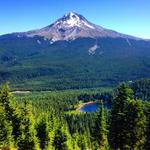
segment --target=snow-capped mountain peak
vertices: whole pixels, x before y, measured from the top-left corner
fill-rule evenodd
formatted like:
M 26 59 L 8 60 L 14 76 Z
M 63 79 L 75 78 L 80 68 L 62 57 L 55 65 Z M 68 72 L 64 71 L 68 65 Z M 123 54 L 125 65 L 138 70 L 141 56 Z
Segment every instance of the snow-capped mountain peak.
M 41 29 L 31 31 L 22 33 L 17 35 L 21 36 L 23 35 L 31 37 L 36 36 L 41 36 L 51 41 L 52 43 L 56 41 L 63 40 L 73 40 L 79 38 L 88 37 L 96 39 L 97 38 L 106 37 L 117 38 L 119 37 L 129 39 L 127 38 L 135 39 L 135 37 L 130 36 L 116 32 L 112 30 L 106 29 L 100 26 L 94 24 L 87 20 L 86 18 L 79 14 L 72 12 L 65 14 L 64 16 L 56 21 L 52 24 Z
M 78 19 L 79 21 L 79 17 L 80 18 L 78 14 L 73 12 L 70 12 L 66 14 L 62 17 L 69 20 L 70 19 L 75 20 L 73 19 Z
M 68 27 L 75 27 L 73 26 L 84 28 L 82 27 L 86 27 L 85 26 L 89 28 L 94 29 L 94 26 L 93 26 L 82 16 L 76 13 L 72 12 L 69 13 L 65 15 L 64 16 L 64 17 L 60 19 L 57 21 L 56 20 L 56 25 L 62 25 Z
M 63 16 L 68 17 L 68 16 L 71 17 L 78 17 L 78 14 L 74 12 L 70 12 L 66 14 Z

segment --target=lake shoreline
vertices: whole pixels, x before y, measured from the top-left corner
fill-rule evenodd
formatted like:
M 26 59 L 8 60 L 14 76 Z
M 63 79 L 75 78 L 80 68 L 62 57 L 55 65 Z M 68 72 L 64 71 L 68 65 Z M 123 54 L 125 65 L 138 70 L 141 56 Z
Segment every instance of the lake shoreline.
M 91 101 L 84 103 L 80 104 L 76 110 L 80 112 L 82 112 L 80 109 L 85 106 L 91 104 L 99 103 L 99 101 Z

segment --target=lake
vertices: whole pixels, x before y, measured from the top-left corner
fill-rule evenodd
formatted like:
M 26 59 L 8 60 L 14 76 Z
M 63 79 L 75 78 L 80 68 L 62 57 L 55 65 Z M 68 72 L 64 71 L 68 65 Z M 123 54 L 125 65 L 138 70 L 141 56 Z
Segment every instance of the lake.
M 88 103 L 90 104 L 86 104 L 79 108 L 81 109 L 78 109 L 82 112 L 94 112 L 98 110 L 99 106 L 99 104 L 97 103 Z

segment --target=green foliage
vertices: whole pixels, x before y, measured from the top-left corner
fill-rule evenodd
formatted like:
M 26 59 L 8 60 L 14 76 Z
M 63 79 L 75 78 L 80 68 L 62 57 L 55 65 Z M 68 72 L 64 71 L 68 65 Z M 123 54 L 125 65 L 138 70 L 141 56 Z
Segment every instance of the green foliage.
M 146 135 L 146 142 L 144 148 L 145 150 L 149 150 L 150 148 L 150 102 L 145 102 L 145 109 L 144 110 L 146 115 L 147 121 Z
M 22 114 L 21 118 L 22 120 L 20 126 L 22 133 L 19 138 L 18 146 L 20 150 L 38 150 L 39 148 L 38 140 L 36 136 L 35 123 L 34 117 L 32 113 L 32 109 L 30 105 L 25 104 L 24 107 L 23 109 L 22 107 Z
M 122 135 L 124 131 L 123 132 L 125 125 L 126 121 L 125 114 L 127 104 L 130 99 L 131 99 L 132 95 L 131 96 L 132 92 L 131 89 L 130 89 L 124 84 L 122 84 L 117 90 L 117 95 L 114 100 L 113 102 L 113 106 L 111 114 L 110 123 L 110 131 L 109 133 L 110 143 L 113 149 L 119 149 L 117 148 L 123 149 L 124 147 L 124 136 Z
M 46 116 L 42 116 L 38 121 L 36 129 L 37 132 L 37 136 L 39 140 L 41 150 L 42 149 L 43 150 L 47 148 L 49 144 L 50 140 L 49 131 L 50 133 L 50 124 L 49 126 L 50 122 L 49 123 L 48 118 L 46 114 L 44 115 Z
M 124 136 L 123 134 L 125 141 L 126 146 L 125 144 L 126 149 L 132 149 L 134 150 L 139 149 L 143 149 L 146 139 L 146 119 L 143 109 L 144 111 L 144 108 L 142 102 L 140 101 L 131 100 L 128 104 L 127 109 L 125 113 L 126 119 L 126 123 L 124 127 L 123 126 L 124 130 Z
M 100 150 L 104 150 L 108 149 L 108 141 L 107 136 L 108 132 L 106 122 L 105 110 L 104 109 L 103 104 L 101 104 L 98 114 L 96 117 L 95 121 L 94 132 L 94 138 L 98 144 L 99 145 L 98 149 Z
M 150 42 L 143 41 L 137 40 L 130 40 L 131 45 L 130 47 L 128 43 L 125 39 L 119 38 L 103 38 L 97 39 L 97 43 L 100 47 L 96 51 L 94 55 L 90 55 L 88 51 L 95 43 L 95 39 L 87 38 L 82 38 L 67 42 L 65 41 L 60 41 L 50 44 L 48 40 L 46 40 L 41 37 L 18 37 L 14 35 L 6 35 L 0 37 L 0 82 L 10 81 L 13 89 L 20 90 L 54 90 L 77 89 L 87 88 L 106 87 L 113 87 L 119 83 L 123 81 L 135 80 L 141 78 L 150 76 L 149 68 L 150 52 L 149 50 L 150 46 Z M 37 41 L 41 41 L 40 45 Z
M 19 136 L 21 133 L 20 127 L 20 123 L 21 121 L 19 108 L 16 102 L 15 101 L 14 97 L 12 95 L 9 91 L 8 85 L 6 84 L 7 85 L 3 85 L 0 90 L 0 104 L 3 108 L 3 112 L 4 110 L 6 120 L 11 123 L 12 127 L 12 136 L 14 139 L 15 145 L 17 145 L 17 141 Z
M 12 129 L 11 122 L 6 119 L 6 115 L 4 110 L 2 106 L 0 106 L 0 149 L 3 148 L 8 147 L 12 147 L 14 143 L 12 135 Z
M 141 99 L 146 101 L 150 101 L 150 78 L 145 78 L 147 79 L 142 79 L 131 83 L 129 84 L 132 89 L 133 89 L 134 93 L 135 100 L 136 99 Z
M 54 146 L 56 150 L 66 150 L 67 149 L 67 145 L 66 144 L 67 138 L 66 133 L 62 132 L 61 128 L 60 127 L 56 129 L 55 132 L 54 142 L 53 145 L 54 143 L 53 147 Z
M 144 145 L 145 141 L 145 135 L 146 121 L 146 117 L 145 117 L 143 105 L 141 101 L 136 101 L 132 98 L 133 96 L 132 95 L 133 91 L 127 86 L 124 84 L 123 84 L 118 88 L 118 92 L 116 98 L 114 99 L 113 106 L 111 114 L 110 129 L 109 135 L 111 147 L 114 149 L 142 149 Z
M 36 150 L 38 149 L 36 145 L 37 145 L 37 141 L 35 141 L 36 137 L 34 126 L 34 120 L 32 115 L 28 109 L 26 107 L 21 109 L 15 101 L 14 97 L 13 96 L 9 91 L 8 85 L 5 85 L 1 87 L 0 92 L 0 105 L 2 113 L 2 119 L 0 123 L 2 126 L 2 134 L 5 129 L 5 139 L 8 145 L 7 144 L 8 148 L 12 142 L 14 142 L 14 146 L 17 147 L 22 150 L 24 149 L 27 150 L 35 149 Z M 33 147 L 35 148 L 32 148 Z
M 112 97 L 112 92 L 107 93 L 100 90 L 74 90 L 46 92 L 35 92 L 26 94 L 16 95 L 17 100 L 19 104 L 16 102 L 7 85 L 1 87 L 0 94 L 0 149 L 5 148 L 10 149 L 14 147 L 19 150 L 84 150 L 106 150 L 111 148 L 114 149 L 128 150 L 132 149 L 134 150 L 141 149 L 149 150 L 150 145 L 149 141 L 150 121 L 150 103 L 148 102 L 138 100 L 134 100 L 133 91 L 125 84 L 121 84 L 118 88 L 114 96 L 113 101 L 108 99 Z M 91 113 L 82 113 L 76 110 L 77 106 L 79 106 L 80 102 L 85 102 L 89 100 L 104 101 L 104 104 L 112 106 L 105 110 L 102 104 L 99 111 Z

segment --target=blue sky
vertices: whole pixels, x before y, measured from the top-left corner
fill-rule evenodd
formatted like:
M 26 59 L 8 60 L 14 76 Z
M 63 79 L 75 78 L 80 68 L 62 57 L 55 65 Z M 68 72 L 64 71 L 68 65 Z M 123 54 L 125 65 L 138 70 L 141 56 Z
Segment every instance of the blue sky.
M 52 23 L 57 19 L 61 17 L 68 12 L 73 11 L 83 15 L 89 20 L 94 23 L 110 29 L 112 29 L 124 33 L 144 38 L 150 38 L 150 0 L 0 0 L 0 35 L 2 34 L 9 33 L 13 32 L 26 31 L 43 27 L 48 25 Z

